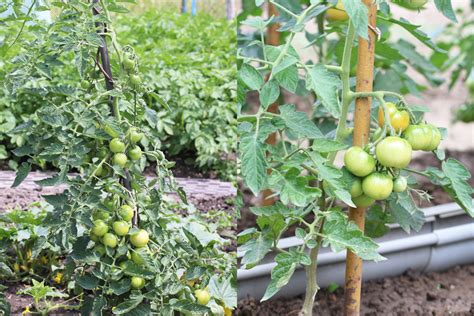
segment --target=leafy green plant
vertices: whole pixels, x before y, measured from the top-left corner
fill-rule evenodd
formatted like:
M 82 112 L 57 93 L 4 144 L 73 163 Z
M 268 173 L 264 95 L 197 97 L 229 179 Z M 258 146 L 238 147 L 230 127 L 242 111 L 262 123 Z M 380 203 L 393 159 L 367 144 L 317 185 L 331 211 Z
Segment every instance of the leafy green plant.
M 41 222 L 51 231 L 48 240 L 65 254 L 64 271 L 54 276 L 54 281 L 83 296 L 82 313 L 87 314 L 111 313 L 115 314 L 156 313 L 171 315 L 175 313 L 218 314 L 236 305 L 235 270 L 231 264 L 233 255 L 222 250 L 230 241 L 221 237 L 197 216 L 182 216 L 171 209 L 165 199 L 165 193 L 176 192 L 183 202 L 187 203 L 183 190 L 177 187 L 170 170 L 173 164 L 165 158 L 157 138 L 146 125 L 147 96 L 152 94 L 143 83 L 138 56 L 132 46 L 120 44 L 111 15 L 126 12 L 126 8 L 112 0 L 90 3 L 74 0 L 66 3 L 53 3 L 59 14 L 53 23 L 34 29 L 34 40 L 19 36 L 16 44 L 22 47 L 12 70 L 6 75 L 9 97 L 15 99 L 28 82 L 50 82 L 55 75 L 74 67 L 74 75 L 62 80 L 62 85 L 47 84 L 42 88 L 45 101 L 27 122 L 16 127 L 11 133 L 24 135 L 26 143 L 13 151 L 21 160 L 13 187 L 20 185 L 34 165 L 49 166 L 56 171 L 51 177 L 37 182 L 41 186 L 67 185 L 67 189 L 62 193 L 43 197 L 53 208 Z M 154 179 L 150 181 L 143 174 L 146 164 L 151 161 L 156 164 Z M 194 291 L 208 289 L 210 299 L 204 304 L 200 303 Z
M 280 18 L 250 17 L 240 23 L 262 34 L 261 40 L 239 50 L 240 65 L 238 102 L 241 109 L 251 109 L 248 96 L 257 92 L 259 104 L 255 114 L 239 114 L 241 175 L 246 186 L 256 195 L 270 189 L 279 200 L 275 205 L 250 208 L 257 217 L 257 227 L 247 229 L 239 234 L 240 251 L 244 254 L 240 264 L 245 268 L 253 268 L 273 250 L 277 253 L 269 284 L 262 300 L 268 300 L 287 284 L 298 267 L 304 267 L 307 275 L 306 295 L 301 315 L 311 315 L 315 296 L 318 289 L 316 277 L 317 258 L 320 247 L 329 246 L 336 252 L 346 249 L 365 260 L 385 260 L 377 251 L 377 244 L 368 236 L 384 234 L 386 223 L 397 222 L 407 232 L 420 229 L 424 221 L 423 214 L 414 203 L 414 198 L 426 195 L 408 184 L 406 178 L 411 174 L 423 175 L 442 187 L 469 215 L 474 216 L 472 209 L 472 189 L 467 182 L 471 174 L 455 159 L 444 160 L 444 152 L 438 148 L 443 131 L 425 122 L 423 115 L 427 108 L 408 104 L 400 93 L 391 90 L 380 90 L 375 83 L 375 91 L 353 91 L 354 80 L 351 76 L 351 69 L 355 62 L 352 57 L 353 48 L 360 45 L 356 38 L 368 38 L 368 10 L 362 1 L 342 1 L 343 7 L 336 1 L 314 1 L 302 6 L 289 1 L 269 1 L 279 9 Z M 305 31 L 306 24 L 324 19 L 325 12 L 337 5 L 340 12 L 345 6 L 348 16 L 327 23 L 327 29 L 338 29 L 344 39 L 339 57 L 327 64 L 324 56 L 316 61 L 303 61 L 299 51 L 293 45 L 297 34 Z M 369 141 L 360 147 L 351 145 L 354 128 L 349 119 L 355 100 L 368 97 L 373 99 Z M 322 107 L 335 123 L 333 128 L 324 125 L 324 131 L 304 112 L 299 111 L 294 104 L 283 104 L 282 90 L 298 99 L 304 89 L 314 93 L 317 97 L 314 107 Z M 436 50 L 441 50 L 416 26 L 405 20 L 398 20 L 391 16 L 389 4 L 385 1 L 379 1 L 378 19 L 383 25 L 394 24 L 406 29 L 425 45 Z M 433 152 L 442 162 L 442 170 L 429 167 L 423 171 L 408 168 L 413 149 Z M 356 208 L 364 208 L 374 205 L 368 227 L 374 229 L 365 235 L 343 211 L 341 204 Z M 281 24 L 279 30 L 288 33 L 280 47 L 265 44 L 263 35 L 269 25 L 277 21 Z M 376 54 L 398 65 L 414 62 L 407 56 L 389 56 L 395 50 L 382 40 L 375 44 Z M 302 243 L 288 250 L 278 248 L 281 237 L 290 227 L 295 227 L 295 236 Z M 402 92 L 417 92 L 417 84 L 408 79 Z M 345 152 L 343 168 L 334 165 L 336 154 Z M 276 145 L 265 142 L 271 132 L 279 135 Z M 447 5 L 441 8 L 444 14 L 451 18 L 452 8 Z M 268 106 L 278 103 L 278 113 L 268 112 Z M 326 40 L 326 34 L 319 34 L 319 39 L 312 44 Z M 255 1 L 259 7 L 265 1 Z

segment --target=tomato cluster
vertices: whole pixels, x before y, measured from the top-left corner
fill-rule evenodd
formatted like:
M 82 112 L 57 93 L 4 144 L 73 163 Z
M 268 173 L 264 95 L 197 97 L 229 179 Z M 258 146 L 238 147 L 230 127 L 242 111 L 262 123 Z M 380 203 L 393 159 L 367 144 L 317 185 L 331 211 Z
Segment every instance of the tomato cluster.
M 378 116 L 379 120 L 379 126 L 390 125 L 394 136 L 383 136 L 378 130 L 377 143 L 370 151 L 357 146 L 349 147 L 344 156 L 345 168 L 354 176 L 349 189 L 354 205 L 361 207 L 368 207 L 377 200 L 385 200 L 394 192 L 399 193 L 405 191 L 408 187 L 406 178 L 400 175 L 400 170 L 406 168 L 410 163 L 413 150 L 434 151 L 440 145 L 441 135 L 439 129 L 429 124 L 417 124 L 411 125 L 409 112 L 399 108 L 393 103 L 387 103 L 386 107 L 390 121 L 385 123 L 385 114 L 383 108 L 379 108 Z
M 137 87 L 142 83 L 141 78 L 137 72 L 137 68 L 136 57 L 132 52 L 125 52 L 123 58 L 122 64 L 125 71 L 128 73 L 131 86 L 136 88 Z

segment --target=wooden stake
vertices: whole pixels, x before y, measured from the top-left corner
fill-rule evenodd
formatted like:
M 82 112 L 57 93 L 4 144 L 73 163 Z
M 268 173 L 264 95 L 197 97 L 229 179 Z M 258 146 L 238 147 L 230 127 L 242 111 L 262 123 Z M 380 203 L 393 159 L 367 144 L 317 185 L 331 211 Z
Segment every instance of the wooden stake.
M 345 303 L 345 315 L 349 316 L 360 315 L 361 290 L 362 270 L 362 260 L 352 252 L 348 251 L 346 260 Z M 373 88 L 374 55 L 376 39 L 376 35 L 371 28 L 368 29 L 369 41 L 359 38 L 356 91 L 370 92 Z M 358 98 L 356 101 L 354 117 L 354 131 L 353 144 L 359 146 L 364 147 L 369 142 L 370 124 L 370 111 L 372 102 L 371 98 Z M 365 208 L 351 208 L 349 211 L 349 218 L 356 223 L 359 228 L 363 231 L 365 222 Z M 377 6 L 373 0 L 362 0 L 368 8 L 369 25 L 375 28 L 376 22 Z

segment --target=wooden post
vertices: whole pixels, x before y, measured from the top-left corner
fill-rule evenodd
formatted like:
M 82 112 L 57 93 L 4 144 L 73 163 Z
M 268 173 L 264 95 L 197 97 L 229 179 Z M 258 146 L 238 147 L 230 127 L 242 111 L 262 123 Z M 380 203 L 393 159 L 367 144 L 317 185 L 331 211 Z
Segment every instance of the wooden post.
M 345 315 L 352 316 L 360 314 L 361 291 L 362 271 L 362 260 L 357 256 L 351 252 L 347 251 L 345 282 Z M 369 28 L 369 41 L 359 38 L 356 91 L 370 92 L 373 88 L 374 52 L 375 50 L 376 36 L 375 32 Z M 370 130 L 370 111 L 372 102 L 371 98 L 358 98 L 355 105 L 353 145 L 364 147 L 368 143 Z M 358 208 L 349 209 L 349 218 L 356 223 L 359 228 L 363 231 L 365 222 L 365 208 Z M 362 0 L 368 8 L 369 25 L 376 29 L 376 22 L 377 6 L 373 0 Z
M 277 46 L 280 44 L 280 33 L 278 32 L 279 24 L 273 24 L 269 26 L 267 33 L 266 43 L 270 45 Z M 263 192 L 261 204 L 265 206 L 273 205 L 275 201 L 273 198 L 267 198 L 274 193 L 270 190 L 266 190 Z M 273 4 L 268 3 L 268 17 L 277 16 L 278 12 Z M 266 142 L 271 145 L 276 144 L 277 137 L 277 133 L 273 133 L 268 136 Z M 273 113 L 277 113 L 278 109 L 278 103 L 274 103 L 269 106 L 268 111 Z

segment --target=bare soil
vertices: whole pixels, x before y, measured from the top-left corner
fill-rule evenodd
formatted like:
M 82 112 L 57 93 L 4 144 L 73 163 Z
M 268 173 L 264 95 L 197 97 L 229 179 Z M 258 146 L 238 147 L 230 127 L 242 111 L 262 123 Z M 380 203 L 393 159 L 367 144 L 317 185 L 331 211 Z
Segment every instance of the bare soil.
M 409 271 L 403 275 L 396 277 L 367 282 L 362 285 L 361 315 L 387 316 L 422 315 L 438 316 L 453 315 L 474 315 L 474 264 L 454 268 L 441 272 L 434 272 L 423 274 L 417 272 Z M 299 297 L 292 299 L 272 300 L 261 304 L 252 298 L 241 300 L 235 315 L 248 316 L 264 316 L 297 315 L 302 306 L 303 298 Z M 338 288 L 333 293 L 323 288 L 317 295 L 313 311 L 314 315 L 331 316 L 343 315 L 344 293 L 342 288 Z

